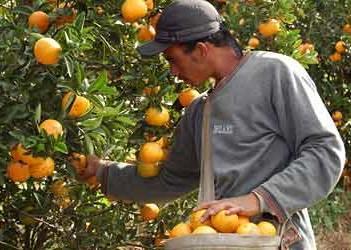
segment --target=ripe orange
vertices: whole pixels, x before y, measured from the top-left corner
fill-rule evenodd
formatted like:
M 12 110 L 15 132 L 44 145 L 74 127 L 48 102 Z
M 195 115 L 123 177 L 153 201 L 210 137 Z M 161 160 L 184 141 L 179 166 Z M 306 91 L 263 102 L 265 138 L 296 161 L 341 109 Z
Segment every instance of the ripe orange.
M 60 28 L 66 24 L 73 23 L 77 15 L 77 10 L 73 8 L 71 3 L 61 2 L 63 3 L 59 4 L 59 8 L 55 9 L 56 14 L 55 25 Z
M 30 178 L 29 167 L 27 164 L 19 162 L 11 161 L 7 166 L 7 177 L 13 181 L 16 182 L 24 182 L 28 180 Z
M 206 225 L 202 225 L 198 227 L 191 233 L 194 234 L 210 234 L 217 233 L 217 231 L 210 226 Z
M 260 233 L 260 231 L 257 225 L 253 223 L 249 222 L 251 223 L 245 223 L 238 226 L 236 233 L 243 235 L 259 235 Z
M 346 49 L 346 47 L 345 42 L 341 41 L 338 41 L 335 45 L 335 49 L 338 53 L 343 54 L 341 53 L 345 53 Z
M 255 37 L 251 37 L 248 42 L 248 46 L 254 49 L 258 47 L 260 43 L 259 39 Z
M 51 135 L 55 137 L 53 138 L 57 138 L 63 134 L 63 129 L 61 123 L 60 123 L 56 120 L 50 119 L 48 119 L 44 121 L 40 124 L 39 128 L 43 130 L 49 135 Z
M 190 226 L 186 223 L 181 222 L 173 227 L 170 232 L 170 238 L 173 238 L 187 235 L 191 234 L 191 230 Z
M 17 144 L 13 147 L 12 147 L 10 152 L 11 156 L 14 161 L 20 161 L 24 163 L 29 164 L 30 160 L 31 160 L 32 156 L 29 152 L 29 151 L 24 148 L 22 144 Z
M 180 103 L 183 107 L 187 107 L 188 106 L 200 95 L 198 91 L 194 89 L 188 88 L 183 90 L 182 90 L 178 98 Z
M 258 28 L 259 32 L 262 36 L 266 38 L 274 35 L 280 31 L 280 24 L 278 20 L 274 19 L 269 19 L 268 21 L 261 23 L 260 23 Z
M 338 111 L 336 111 L 332 113 L 332 118 L 334 121 L 338 121 L 342 120 L 343 116 L 342 112 Z
M 154 163 L 159 161 L 162 159 L 163 155 L 162 147 L 157 143 L 155 142 L 147 142 L 141 146 L 138 157 L 140 161 L 144 162 L 145 163 Z
M 143 94 L 146 96 L 155 95 L 160 91 L 161 87 L 160 86 L 156 86 L 154 87 L 145 87 L 143 90 Z
M 248 223 L 250 222 L 249 217 L 244 216 L 240 215 L 238 215 L 238 221 L 239 225 L 243 224 Z
M 55 182 L 51 184 L 50 189 L 54 196 L 59 198 L 63 197 L 67 197 L 69 193 L 68 188 L 66 186 L 64 181 L 62 180 L 56 180 Z
M 158 206 L 157 205 L 152 203 L 147 203 L 149 204 L 144 204 L 140 210 L 140 212 L 141 216 L 144 221 L 148 221 L 153 220 L 157 218 L 160 210 Z
M 89 110 L 90 106 L 90 102 L 87 98 L 80 96 L 76 95 L 75 97 L 72 105 L 71 108 L 68 113 L 68 116 L 72 118 L 78 118 L 86 114 Z M 63 96 L 61 105 L 63 110 L 64 109 L 65 109 L 67 104 L 71 97 L 75 93 L 69 92 Z
M 202 209 L 197 211 L 196 211 L 191 214 L 190 217 L 190 221 L 189 221 L 191 229 L 194 230 L 198 227 L 204 225 L 211 225 L 210 219 L 205 220 L 207 221 L 201 222 L 200 220 L 203 215 L 206 211 L 206 209 Z
M 137 39 L 140 41 L 144 41 L 142 42 L 153 40 L 156 34 L 156 32 L 153 26 L 151 25 L 141 25 L 139 28 L 137 35 Z
M 333 54 L 329 56 L 329 58 L 332 62 L 336 62 L 341 61 L 342 57 L 340 53 L 336 52 L 333 53 Z
M 147 5 L 145 1 L 143 0 L 125 0 L 123 4 L 122 3 L 121 11 L 123 18 L 126 22 L 134 22 L 141 18 L 143 18 L 147 13 Z
M 238 216 L 235 214 L 227 215 L 227 210 L 221 210 L 221 211 L 211 217 L 211 223 L 214 228 L 218 231 L 224 233 L 231 233 L 235 232 L 239 224 Z
M 160 166 L 156 163 L 147 163 L 139 162 L 137 166 L 137 171 L 138 175 L 144 178 L 148 178 L 153 177 L 158 175 L 160 171 Z
M 73 152 L 69 158 L 70 165 L 71 164 L 74 168 L 75 170 L 78 175 L 82 175 L 84 172 L 87 166 L 87 162 L 86 157 L 84 154 L 76 153 L 78 152 Z
M 305 42 L 307 43 L 303 43 L 298 47 L 298 51 L 299 50 L 301 54 L 305 54 L 310 52 L 314 50 L 314 45 L 310 43 L 309 43 Z
M 275 236 L 277 233 L 277 231 L 275 227 L 272 223 L 264 221 L 262 221 L 257 224 L 257 225 L 260 231 L 261 236 L 262 235 L 269 236 Z
M 45 158 L 37 157 L 37 160 L 41 159 L 41 163 L 34 165 L 30 165 L 29 170 L 31 176 L 36 179 L 40 179 L 52 175 L 54 171 L 55 163 L 53 159 L 49 157 Z
M 45 12 L 41 11 L 35 11 L 29 16 L 28 20 L 28 24 L 30 28 L 35 28 L 37 29 L 42 33 L 46 32 L 49 26 L 49 17 Z
M 152 10 L 154 8 L 154 4 L 153 0 L 145 0 L 146 6 L 147 4 L 147 9 L 150 10 Z
M 148 125 L 157 126 L 164 126 L 170 119 L 169 110 L 163 107 L 162 106 L 161 111 L 156 107 L 149 107 L 146 111 L 145 116 L 145 120 Z
M 351 34 L 351 24 L 345 24 L 343 27 L 343 32 L 350 34 Z
M 41 38 L 35 43 L 34 50 L 34 54 L 37 61 L 42 64 L 46 65 L 50 65 L 58 63 L 62 49 L 59 43 L 53 39 L 51 38 Z
M 161 138 L 154 142 L 157 143 L 159 145 L 160 145 L 161 148 L 166 148 L 169 144 L 168 138 L 166 136 L 162 136 Z

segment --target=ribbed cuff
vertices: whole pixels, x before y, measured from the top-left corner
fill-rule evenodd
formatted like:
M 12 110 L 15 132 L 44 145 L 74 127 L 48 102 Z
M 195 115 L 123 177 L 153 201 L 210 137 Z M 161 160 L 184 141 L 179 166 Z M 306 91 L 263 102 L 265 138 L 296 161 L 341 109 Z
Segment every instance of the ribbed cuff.
M 252 191 L 260 199 L 262 199 L 262 204 L 261 211 L 268 212 L 277 217 L 278 221 L 281 223 L 285 222 L 287 218 L 283 210 L 279 204 L 276 200 L 267 190 L 262 187 L 258 187 L 258 188 Z M 261 204 L 261 200 L 260 201 L 260 206 Z

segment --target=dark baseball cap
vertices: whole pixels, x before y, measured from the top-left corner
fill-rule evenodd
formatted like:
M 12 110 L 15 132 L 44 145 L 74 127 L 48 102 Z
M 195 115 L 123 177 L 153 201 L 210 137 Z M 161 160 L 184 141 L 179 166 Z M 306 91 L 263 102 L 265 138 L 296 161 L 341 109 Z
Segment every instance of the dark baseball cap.
M 175 43 L 188 42 L 204 38 L 220 30 L 222 21 L 221 17 L 214 6 L 205 0 L 175 0 L 164 9 L 156 26 L 156 35 L 154 40 L 137 47 L 138 52 L 143 56 L 151 56 L 162 52 Z

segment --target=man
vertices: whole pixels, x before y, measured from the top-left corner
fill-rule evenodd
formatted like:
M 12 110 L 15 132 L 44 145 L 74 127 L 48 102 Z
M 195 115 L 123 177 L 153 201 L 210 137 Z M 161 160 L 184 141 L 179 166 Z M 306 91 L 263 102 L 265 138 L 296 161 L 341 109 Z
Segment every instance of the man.
M 223 209 L 227 209 L 231 212 L 249 216 L 271 213 L 285 228 L 281 245 L 281 249 L 316 249 L 313 233 L 308 214 L 307 208 L 330 193 L 340 177 L 345 159 L 345 150 L 341 139 L 327 110 L 317 92 L 315 85 L 303 67 L 293 59 L 286 56 L 270 52 L 254 52 L 244 56 L 235 40 L 223 26 L 221 17 L 213 6 L 204 0 L 176 0 L 165 8 L 156 28 L 156 40 L 137 48 L 143 56 L 151 56 L 162 52 L 169 62 L 172 74 L 194 86 L 198 86 L 211 77 L 216 81 L 214 89 L 206 96 L 199 98 L 188 107 L 176 130 L 174 145 L 168 159 L 164 164 L 159 176 L 146 179 L 137 176 L 135 168 L 115 163 L 106 163 L 91 156 L 85 178 L 96 174 L 101 183 L 103 192 L 121 199 L 148 202 L 166 201 L 174 199 L 198 187 L 205 169 L 212 171 L 215 200 L 202 203 L 198 208 L 208 208 L 203 220 Z

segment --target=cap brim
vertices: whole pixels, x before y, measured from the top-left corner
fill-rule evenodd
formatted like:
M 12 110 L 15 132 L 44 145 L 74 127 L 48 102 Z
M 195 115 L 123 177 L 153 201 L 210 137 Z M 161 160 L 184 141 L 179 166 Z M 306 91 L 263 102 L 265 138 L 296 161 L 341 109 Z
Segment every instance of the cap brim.
M 171 43 L 161 43 L 156 41 L 152 41 L 147 43 L 146 43 L 137 47 L 138 52 L 143 56 L 152 56 L 161 53 L 165 50 L 170 46 L 171 46 Z

